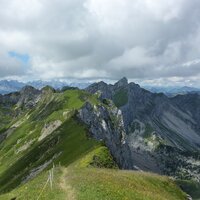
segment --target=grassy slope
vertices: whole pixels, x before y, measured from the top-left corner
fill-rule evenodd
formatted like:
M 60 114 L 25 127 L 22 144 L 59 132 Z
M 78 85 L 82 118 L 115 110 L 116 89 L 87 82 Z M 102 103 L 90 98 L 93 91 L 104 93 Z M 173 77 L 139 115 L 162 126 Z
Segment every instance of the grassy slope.
M 67 91 L 63 94 L 46 94 L 39 104 L 34 110 L 26 111 L 20 120 L 23 122 L 0 146 L 0 191 L 2 194 L 0 197 L 1 200 L 17 197 L 17 199 L 37 199 L 37 195 L 47 181 L 48 174 L 47 170 L 52 167 L 52 163 L 41 173 L 29 182 L 18 187 L 21 182 L 32 170 L 50 160 L 55 155 L 61 154 L 53 161 L 57 167 L 54 173 L 54 184 L 52 192 L 48 184 L 40 199 L 71 199 L 128 199 L 176 199 L 185 199 L 185 195 L 176 186 L 172 181 L 167 178 L 149 174 L 131 172 L 116 170 L 116 165 L 112 160 L 107 149 L 94 140 L 87 137 L 87 132 L 84 126 L 76 121 L 73 115 L 76 109 L 79 109 L 87 99 L 93 103 L 97 103 L 96 97 L 91 96 L 84 92 L 74 90 L 72 91 Z M 38 142 L 38 138 L 42 129 L 45 124 L 60 119 L 63 123 L 60 127 L 42 141 Z M 34 139 L 33 144 L 26 150 L 16 154 L 16 150 L 23 146 L 26 142 Z M 95 168 L 93 167 L 104 167 L 115 168 L 112 170 Z M 70 111 L 70 115 L 66 118 L 64 113 Z
M 7 108 L 4 106 L 0 106 L 0 134 L 5 131 L 3 130 L 6 129 L 7 126 L 12 118 L 12 109 L 8 108 Z
M 52 200 L 57 199 L 62 200 L 66 199 L 73 200 L 71 199 L 86 200 L 119 200 L 123 199 L 132 200 L 182 200 L 186 199 L 184 193 L 175 185 L 173 181 L 166 177 L 153 174 L 139 172 L 125 171 L 114 169 L 102 169 L 90 167 L 85 167 L 81 164 L 88 162 L 88 155 L 82 157 L 85 157 L 67 168 L 61 167 L 56 167 L 54 170 L 54 175 L 53 190 L 51 190 L 50 185 L 47 185 L 39 199 L 48 199 Z M 32 200 L 37 199 L 37 194 L 39 195 L 47 180 L 48 173 L 44 171 L 36 178 L 7 194 L 0 196 L 0 199 L 4 200 L 8 200 L 15 197 L 18 199 L 25 200 L 29 199 Z M 95 154 L 94 152 L 103 150 L 99 147 L 88 154 Z M 65 183 L 63 188 L 63 178 Z M 109 154 L 108 156 L 108 163 L 109 161 Z
M 84 104 L 85 100 L 95 103 L 95 98 L 82 91 L 75 90 L 71 91 L 66 91 L 64 94 L 60 93 L 56 94 L 52 93 L 46 94 L 39 104 L 34 110 L 28 111 L 22 115 L 21 120 L 23 123 L 18 127 L 15 130 L 4 142 L 0 144 L 0 192 L 8 191 L 17 186 L 26 177 L 30 174 L 30 171 L 50 160 L 53 156 L 58 155 L 60 156 L 53 162 L 61 162 L 61 164 L 67 165 L 92 148 L 97 145 L 96 141 L 87 139 L 86 136 L 85 127 L 77 122 L 72 116 L 77 108 L 78 109 Z M 63 123 L 59 128 L 50 135 L 41 141 L 38 141 L 42 128 L 47 124 L 56 120 L 61 120 Z M 15 153 L 28 142 L 32 141 L 32 142 L 29 148 L 19 153 Z M 67 119 L 64 114 L 67 110 L 68 115 Z M 85 140 L 85 143 L 81 143 Z
M 9 193 L 4 194 L 0 196 L 0 199 L 3 200 L 9 200 L 16 197 L 17 199 L 24 200 L 36 200 L 41 193 L 40 200 L 42 199 L 45 200 L 45 199 L 56 200 L 58 199 L 59 200 L 65 199 L 66 194 L 62 189 L 60 186 L 60 178 L 62 175 L 62 173 L 61 168 L 55 168 L 54 173 L 54 178 L 53 187 L 52 191 L 49 184 L 44 188 L 45 185 L 47 181 L 48 176 L 48 172 L 46 171 L 45 171 L 38 175 L 38 176 L 27 183 L 22 185 L 16 189 Z
M 125 89 L 120 89 L 120 90 L 116 92 L 113 98 L 114 104 L 118 107 L 120 107 L 124 105 L 128 102 L 128 97 L 127 90 Z
M 105 147 L 100 147 L 97 145 L 95 149 L 92 150 L 68 167 L 63 167 L 57 166 L 54 170 L 54 174 L 53 191 L 48 183 L 39 199 L 48 199 L 52 200 L 57 199 L 62 200 L 66 199 L 73 200 L 71 199 L 90 200 L 119 200 L 123 199 L 132 200 L 181 200 L 185 200 L 185 194 L 175 185 L 173 181 L 166 177 L 153 174 L 139 172 L 125 171 L 116 169 L 94 168 L 90 165 L 94 160 L 94 156 L 100 156 L 101 163 L 110 163 L 110 156 Z M 39 176 L 9 193 L 0 196 L 0 199 L 4 200 L 8 200 L 15 197 L 22 200 L 33 199 L 37 199 L 37 195 L 39 195 L 43 188 L 47 180 L 48 175 L 47 171 L 43 171 Z M 65 183 L 63 186 L 63 180 L 64 179 Z
M 124 199 L 131 200 L 133 199 L 138 200 L 178 200 L 185 199 L 183 192 L 182 193 L 173 182 L 166 177 L 163 177 L 151 174 L 136 172 L 129 171 L 101 169 L 83 169 L 79 170 L 74 170 L 72 174 L 76 174 L 71 177 L 72 186 L 76 189 L 77 193 L 77 199 L 84 200 L 103 199 L 116 200 L 120 200 Z

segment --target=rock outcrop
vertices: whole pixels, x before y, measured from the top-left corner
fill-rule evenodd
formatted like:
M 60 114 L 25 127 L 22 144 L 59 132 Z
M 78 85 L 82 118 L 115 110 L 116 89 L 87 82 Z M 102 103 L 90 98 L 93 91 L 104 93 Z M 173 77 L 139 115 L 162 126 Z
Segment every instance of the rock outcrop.
M 79 111 L 78 117 L 86 124 L 87 124 L 90 132 L 90 136 L 100 141 L 103 141 L 110 150 L 111 153 L 120 167 L 124 169 L 133 169 L 150 170 L 156 172 L 161 172 L 155 161 L 151 154 L 144 154 L 141 160 L 140 156 L 141 152 L 139 152 L 139 149 L 133 149 L 129 141 L 129 137 L 126 133 L 124 126 L 122 115 L 121 111 L 112 104 L 106 107 L 102 105 L 96 106 L 91 105 L 90 103 L 86 103 L 84 107 Z
M 92 137 L 100 141 L 105 142 L 106 146 L 108 146 L 112 154 L 121 168 L 126 168 L 130 167 L 130 162 L 128 162 L 129 155 L 130 151 L 128 149 L 126 144 L 125 143 L 125 137 L 126 137 L 122 118 L 120 110 L 116 108 L 109 110 L 105 107 L 101 105 L 97 106 L 94 106 L 89 103 L 86 103 L 84 107 L 79 111 L 78 116 L 86 125 L 88 125 L 89 130 Z

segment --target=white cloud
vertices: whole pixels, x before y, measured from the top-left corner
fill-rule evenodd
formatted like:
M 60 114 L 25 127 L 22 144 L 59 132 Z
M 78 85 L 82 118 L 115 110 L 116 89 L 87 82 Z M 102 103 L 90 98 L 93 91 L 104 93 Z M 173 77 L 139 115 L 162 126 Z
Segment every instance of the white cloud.
M 13 1 L 0 0 L 1 5 L 0 10 L 0 43 L 1 47 L 0 56 L 0 77 L 26 75 L 31 77 L 46 78 L 72 77 L 77 78 L 103 78 L 101 77 L 116 79 L 124 76 L 135 79 L 145 79 L 150 80 L 162 78 L 177 82 L 171 77 L 177 77 L 181 79 L 193 80 L 195 83 L 200 71 L 199 64 L 195 61 L 200 59 L 199 45 L 200 39 L 200 2 L 197 0 L 162 0 L 133 0 L 56 0 L 52 1 L 44 0 L 11 0 Z M 21 53 L 25 53 L 30 55 L 30 61 L 29 66 L 25 66 L 17 60 L 12 58 L 6 54 L 10 51 L 15 51 Z

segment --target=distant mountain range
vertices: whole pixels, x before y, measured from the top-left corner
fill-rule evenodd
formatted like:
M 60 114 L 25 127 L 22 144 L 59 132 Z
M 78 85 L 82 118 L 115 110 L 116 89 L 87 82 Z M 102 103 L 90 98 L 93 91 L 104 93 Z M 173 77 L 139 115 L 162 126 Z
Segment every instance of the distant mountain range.
M 186 86 L 180 87 L 181 86 L 177 87 L 164 87 L 148 86 L 144 86 L 144 88 L 154 93 L 163 93 L 167 95 L 168 96 L 177 96 L 175 95 L 180 94 L 184 95 L 182 94 L 195 93 L 200 93 L 200 88 L 190 87 Z
M 6 94 L 12 92 L 18 91 L 23 87 L 25 86 L 25 83 L 20 82 L 13 80 L 1 80 L 0 83 L 0 94 Z
M 88 87 L 88 86 L 92 83 L 88 81 L 84 82 L 78 81 L 79 82 L 71 81 L 72 82 L 65 80 L 52 80 L 46 81 L 38 80 L 27 82 L 26 83 L 15 80 L 1 80 L 0 83 L 0 94 L 6 94 L 17 91 L 21 90 L 24 86 L 28 85 L 32 86 L 37 89 L 41 89 L 46 86 L 48 85 L 56 89 L 61 89 L 66 86 L 72 87 L 76 87 L 80 89 L 84 89 Z M 184 95 L 182 94 L 195 93 L 199 93 L 200 95 L 200 88 L 190 87 L 187 86 L 181 87 L 176 86 L 172 87 L 165 87 L 147 86 L 142 87 L 149 91 L 155 93 L 163 93 L 168 96 L 171 97 L 175 96 L 179 94 Z
M 0 94 L 7 94 L 13 92 L 19 91 L 20 90 L 27 85 L 35 87 L 36 89 L 40 89 L 48 85 L 56 89 L 61 89 L 66 86 L 73 87 L 78 87 L 79 89 L 83 89 L 90 85 L 90 83 L 84 82 L 71 82 L 55 80 L 47 81 L 38 80 L 36 81 L 31 81 L 26 83 L 15 80 L 1 80 L 0 83 Z

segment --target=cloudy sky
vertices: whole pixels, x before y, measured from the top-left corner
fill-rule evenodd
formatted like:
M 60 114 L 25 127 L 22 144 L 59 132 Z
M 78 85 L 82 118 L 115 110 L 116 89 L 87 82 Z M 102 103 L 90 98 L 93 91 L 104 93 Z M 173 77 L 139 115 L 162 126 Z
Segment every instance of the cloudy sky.
M 50 0 L 0 0 L 0 79 L 10 78 L 23 79 L 51 79 L 55 78 L 98 79 L 104 78 L 111 79 L 117 79 L 125 76 L 132 80 L 136 80 L 148 84 L 182 84 L 187 85 L 200 86 L 200 0 Z

